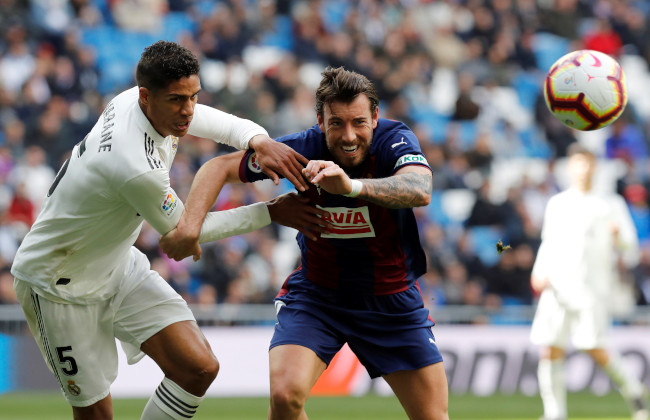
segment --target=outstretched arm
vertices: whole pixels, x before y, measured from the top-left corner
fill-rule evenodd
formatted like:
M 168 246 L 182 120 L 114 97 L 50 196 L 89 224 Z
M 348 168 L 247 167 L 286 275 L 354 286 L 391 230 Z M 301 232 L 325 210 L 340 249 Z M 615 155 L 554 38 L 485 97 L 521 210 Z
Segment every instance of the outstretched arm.
M 385 178 L 352 180 L 336 163 L 329 161 L 311 161 L 303 171 L 303 175 L 314 184 L 318 184 L 322 188 L 333 194 L 349 195 L 359 193 L 354 196 L 388 208 L 409 208 L 429 205 L 432 191 L 432 172 L 427 168 L 416 165 L 404 166 L 393 175 Z
M 219 233 L 219 226 L 230 224 L 235 213 L 247 208 L 260 205 L 253 205 L 221 212 L 208 212 L 215 202 L 225 183 L 239 183 L 239 164 L 245 152 L 237 152 L 214 158 L 204 164 L 197 173 L 191 187 L 184 211 L 176 227 L 160 239 L 160 247 L 171 259 L 180 260 L 192 255 L 197 261 L 202 253 L 198 242 L 204 243 L 225 237 Z M 257 220 L 252 220 L 245 226 L 247 232 L 263 226 L 272 221 L 298 230 L 315 241 L 319 233 L 325 231 L 328 226 L 319 216 L 323 216 L 325 212 L 308 203 L 307 199 L 294 194 L 286 194 L 264 203 L 268 222 L 264 223 L 261 215 L 256 216 Z
M 271 178 L 277 185 L 279 181 L 279 176 L 283 176 L 287 179 L 300 191 L 306 190 L 308 186 L 300 174 L 301 169 L 307 164 L 308 160 L 298 153 L 284 144 L 276 142 L 269 137 L 265 129 L 252 121 L 235 116 L 205 105 L 197 104 L 189 133 L 199 137 L 209 138 L 232 146 L 240 150 L 254 149 L 258 155 L 258 160 L 263 172 Z

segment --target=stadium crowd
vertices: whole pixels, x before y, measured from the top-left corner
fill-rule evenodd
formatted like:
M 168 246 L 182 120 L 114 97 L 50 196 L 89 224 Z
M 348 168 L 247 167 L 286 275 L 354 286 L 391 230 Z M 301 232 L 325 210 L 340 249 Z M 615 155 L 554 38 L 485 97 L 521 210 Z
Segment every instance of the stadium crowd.
M 203 90 L 198 101 L 262 124 L 272 137 L 301 130 L 316 123 L 313 92 L 325 65 L 340 66 L 366 74 L 379 88 L 381 116 L 404 121 L 416 132 L 434 173 L 434 193 L 430 206 L 417 209 L 422 241 L 429 258 L 429 270 L 420 282 L 425 301 L 435 305 L 482 305 L 497 308 L 503 305 L 531 304 L 535 299 L 529 286 L 546 200 L 564 186 L 562 171 L 568 145 L 580 141 L 597 154 L 605 167 L 599 178 L 602 188 L 615 189 L 630 205 L 643 249 L 643 259 L 634 276 L 637 304 L 650 302 L 650 179 L 647 162 L 650 133 L 650 103 L 644 87 L 650 80 L 650 4 L 642 0 L 411 0 L 303 1 L 77 0 L 53 2 L 42 0 L 1 0 L 0 13 L 0 303 L 15 303 L 9 269 L 18 244 L 35 218 L 55 174 L 72 147 L 85 136 L 112 95 L 134 84 L 134 69 L 143 47 L 162 38 L 180 42 L 201 57 Z M 298 261 L 293 231 L 273 225 L 262 230 L 205 245 L 200 262 L 168 260 L 158 249 L 158 233 L 145 225 L 136 245 L 149 256 L 153 267 L 191 303 L 269 303 Z M 631 98 L 624 116 L 608 128 L 588 133 L 569 130 L 553 118 L 545 106 L 540 87 L 549 65 L 566 52 L 584 48 L 599 50 L 617 57 L 625 69 Z M 211 157 L 230 150 L 205 139 L 185 138 L 181 143 L 171 174 L 173 186 L 181 198 L 186 198 L 196 169 Z M 214 207 L 222 210 L 267 199 L 292 188 L 287 181 L 276 187 L 270 182 L 227 186 Z M 513 248 L 498 255 L 495 245 L 500 239 Z

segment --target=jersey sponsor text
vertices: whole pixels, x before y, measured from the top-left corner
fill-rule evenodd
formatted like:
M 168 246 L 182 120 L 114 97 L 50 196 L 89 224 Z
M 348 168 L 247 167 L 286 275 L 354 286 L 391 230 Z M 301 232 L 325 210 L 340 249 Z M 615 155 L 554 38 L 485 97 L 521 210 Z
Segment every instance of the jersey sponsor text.
M 413 164 L 420 164 L 424 165 L 429 166 L 427 161 L 424 156 L 420 155 L 408 154 L 400 157 L 395 165 L 395 169 L 396 169 L 404 165 Z
M 367 206 L 355 208 L 339 207 L 324 207 L 316 206 L 328 212 L 323 218 L 334 226 L 328 232 L 320 235 L 324 238 L 337 238 L 341 239 L 358 238 L 375 237 L 375 232 L 369 216 L 369 210 Z

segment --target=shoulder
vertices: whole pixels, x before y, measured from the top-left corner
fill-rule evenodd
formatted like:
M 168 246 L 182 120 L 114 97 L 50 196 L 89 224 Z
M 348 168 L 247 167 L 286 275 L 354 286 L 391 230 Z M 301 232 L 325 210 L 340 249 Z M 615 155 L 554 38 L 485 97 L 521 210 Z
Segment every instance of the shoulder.
M 323 150 L 322 148 L 324 140 L 324 135 L 317 124 L 307 129 L 299 132 L 293 133 L 276 138 L 277 141 L 282 142 L 286 144 L 309 159 L 320 158 Z
M 422 154 L 420 144 L 416 136 L 410 128 L 404 124 L 398 121 L 384 119 L 380 119 L 373 135 L 373 142 L 371 148 L 371 153 L 381 156 L 383 155 L 387 157 L 396 158 L 408 154 Z
M 380 119 L 374 134 L 373 143 L 371 147 L 371 153 L 377 156 L 379 165 L 384 168 L 393 172 L 402 167 L 408 165 L 421 165 L 426 167 L 430 167 L 423 154 L 418 140 L 414 133 L 404 124 L 398 121 L 384 119 Z
M 375 130 L 373 142 L 374 140 L 380 144 L 389 143 L 393 141 L 401 142 L 400 141 L 414 142 L 419 143 L 413 131 L 405 124 L 399 121 L 380 118 L 378 121 L 377 127 Z
M 319 140 L 323 138 L 323 133 L 320 128 L 317 124 L 307 129 L 302 131 L 289 134 L 276 138 L 276 140 L 281 142 L 285 142 L 293 140 L 304 140 L 308 141 Z
M 93 129 L 86 140 L 86 146 L 96 169 L 108 175 L 117 182 L 125 181 L 145 172 L 161 168 L 162 164 L 156 150 L 152 137 L 157 136 L 139 108 L 138 101 L 137 87 L 124 92 L 113 99 L 107 106 Z

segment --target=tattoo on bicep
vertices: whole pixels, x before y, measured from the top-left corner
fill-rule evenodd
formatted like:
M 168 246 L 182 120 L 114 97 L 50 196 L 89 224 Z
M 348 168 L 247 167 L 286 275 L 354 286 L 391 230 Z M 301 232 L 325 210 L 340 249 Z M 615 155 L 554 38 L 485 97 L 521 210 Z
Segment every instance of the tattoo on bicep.
M 364 179 L 363 182 L 366 190 L 363 198 L 370 201 L 388 208 L 404 208 L 422 206 L 423 198 L 431 195 L 432 187 L 432 176 L 424 176 L 420 173 L 411 172 L 380 179 Z

